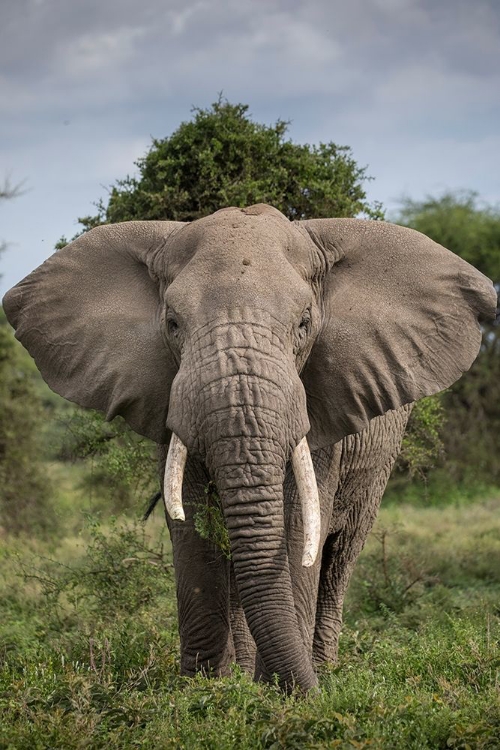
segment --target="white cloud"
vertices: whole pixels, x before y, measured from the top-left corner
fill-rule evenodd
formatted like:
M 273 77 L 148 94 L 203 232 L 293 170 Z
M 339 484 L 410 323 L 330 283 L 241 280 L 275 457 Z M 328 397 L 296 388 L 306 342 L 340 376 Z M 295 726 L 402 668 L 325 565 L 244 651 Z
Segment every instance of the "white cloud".
M 250 49 L 259 52 L 267 52 L 276 57 L 280 57 L 284 62 L 288 62 L 292 68 L 304 65 L 310 69 L 318 65 L 330 64 L 339 58 L 340 46 L 335 39 L 330 37 L 321 30 L 294 16 L 282 12 L 266 14 L 259 18 L 252 17 L 252 31 L 247 42 Z
M 75 217 L 92 211 L 91 202 L 105 193 L 102 187 L 133 170 L 133 162 L 147 150 L 151 136 L 164 137 L 189 116 L 190 105 L 207 106 L 221 90 L 231 101 L 246 102 L 257 121 L 272 122 L 279 118 L 292 120 L 291 134 L 297 141 L 333 141 L 353 146 L 354 158 L 377 178 L 369 187 L 371 196 L 389 203 L 405 190 L 416 197 L 441 186 L 472 187 L 491 200 L 498 199 L 500 91 L 500 7 L 497 0 L 403 0 L 213 0 L 87 0 L 84 4 L 59 0 L 4 0 L 0 5 L 0 26 L 4 34 L 0 51 L 0 99 L 1 103 L 0 176 L 9 169 L 16 180 L 26 178 L 31 191 L 2 210 L 2 236 L 20 243 L 19 255 L 26 267 L 37 237 L 73 232 Z M 3 285 L 13 280 L 14 254 L 2 258 Z M 45 247 L 38 243 L 37 261 Z
M 167 16 L 170 26 L 170 31 L 175 36 L 183 35 L 189 28 L 191 22 L 196 20 L 198 13 L 209 8 L 209 4 L 203 0 L 190 6 L 186 6 L 178 10 L 174 10 L 168 11 Z
M 75 41 L 71 40 L 58 50 L 58 53 L 53 62 L 52 68 L 58 74 L 69 79 L 75 78 L 80 79 L 90 75 L 100 74 L 105 70 L 107 75 L 109 70 L 126 64 L 132 60 L 138 40 L 145 35 L 146 30 L 142 28 L 121 27 L 109 32 L 84 34 Z

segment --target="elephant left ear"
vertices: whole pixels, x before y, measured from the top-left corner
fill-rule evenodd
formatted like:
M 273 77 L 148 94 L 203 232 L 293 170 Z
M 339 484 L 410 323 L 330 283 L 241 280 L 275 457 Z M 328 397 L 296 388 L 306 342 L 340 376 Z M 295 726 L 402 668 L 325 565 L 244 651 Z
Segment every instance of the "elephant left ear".
M 55 392 L 81 406 L 101 410 L 109 420 L 120 414 L 135 431 L 160 443 L 168 438 L 166 423 L 170 388 L 178 367 L 163 337 L 161 271 L 170 247 L 169 241 L 184 225 L 178 222 L 134 221 L 96 227 L 54 254 L 5 295 L 3 303 L 7 318 L 16 331 L 16 336 L 33 357 L 44 379 Z
M 497 297 L 493 284 L 485 276 L 459 257 L 419 232 L 384 222 L 349 219 L 319 219 L 299 222 L 323 254 L 330 268 L 325 282 L 323 326 L 302 375 L 306 391 L 311 429 L 308 440 L 312 449 L 322 447 L 365 429 L 371 419 L 386 412 L 449 387 L 469 368 L 479 352 L 481 336 L 480 322 L 494 319 Z

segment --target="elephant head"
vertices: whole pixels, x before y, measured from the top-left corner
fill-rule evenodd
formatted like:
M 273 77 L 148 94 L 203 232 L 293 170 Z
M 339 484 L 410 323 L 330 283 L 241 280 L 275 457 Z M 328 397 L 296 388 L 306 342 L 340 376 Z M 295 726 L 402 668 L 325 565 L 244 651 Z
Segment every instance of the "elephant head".
M 245 209 L 228 208 L 192 223 L 164 222 L 131 222 L 95 228 L 56 253 L 4 297 L 5 312 L 51 388 L 80 405 L 104 411 L 109 419 L 120 413 L 136 431 L 162 444 L 171 440 L 165 475 L 165 499 L 172 518 L 183 519 L 181 488 L 183 467 L 187 454 L 204 463 L 218 488 L 228 529 L 238 590 L 248 624 L 269 674 L 277 672 L 282 684 L 299 683 L 305 690 L 316 683 L 312 665 L 299 636 L 284 537 L 283 485 L 286 463 L 292 459 L 303 505 L 305 541 L 303 565 L 312 565 L 317 552 L 319 520 L 318 501 L 309 450 L 318 449 L 364 429 L 372 418 L 449 386 L 470 366 L 480 349 L 480 319 L 494 316 L 496 296 L 492 283 L 465 262 L 418 232 L 386 223 L 351 219 L 325 219 L 290 222 L 278 211 L 262 204 Z

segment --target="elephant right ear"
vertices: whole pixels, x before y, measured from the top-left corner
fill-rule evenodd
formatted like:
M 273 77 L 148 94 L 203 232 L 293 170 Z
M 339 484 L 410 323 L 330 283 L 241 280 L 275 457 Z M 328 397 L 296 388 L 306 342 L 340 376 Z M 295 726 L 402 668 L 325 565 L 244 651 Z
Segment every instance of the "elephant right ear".
M 320 219 L 298 222 L 324 255 L 330 269 L 325 280 L 323 325 L 302 375 L 307 397 L 311 429 L 308 439 L 311 449 L 322 447 L 365 429 L 372 418 L 448 387 L 468 369 L 478 354 L 481 342 L 481 320 L 494 319 L 497 297 L 493 284 L 482 274 L 455 254 L 416 231 L 384 222 L 353 219 Z
M 108 420 L 120 414 L 135 431 L 159 443 L 167 440 L 166 421 L 170 388 L 177 367 L 162 335 L 160 285 L 156 269 L 161 265 L 168 239 L 184 225 L 180 222 L 134 221 L 94 228 L 57 252 L 5 295 L 3 303 L 8 320 L 16 330 L 16 336 L 33 357 L 43 377 L 51 388 L 62 396 L 82 406 L 104 411 Z

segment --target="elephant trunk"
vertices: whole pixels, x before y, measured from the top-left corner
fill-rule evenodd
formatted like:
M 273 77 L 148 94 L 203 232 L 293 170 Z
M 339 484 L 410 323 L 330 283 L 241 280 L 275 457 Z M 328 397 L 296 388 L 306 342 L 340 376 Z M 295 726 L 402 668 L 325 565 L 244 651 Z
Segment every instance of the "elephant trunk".
M 216 445 L 210 460 L 221 499 L 230 540 L 236 583 L 246 619 L 268 676 L 277 674 L 280 686 L 287 691 L 296 686 L 305 691 L 316 685 L 317 680 L 308 654 L 300 636 L 291 583 L 284 530 L 283 484 L 284 478 L 284 462 L 279 455 L 279 448 L 271 441 L 260 441 L 258 446 L 259 458 L 258 463 L 248 457 L 255 456 L 255 439 L 244 437 L 229 437 Z M 227 462 L 228 455 L 245 457 L 242 462 Z
M 267 462 L 228 465 L 216 455 L 211 457 L 216 466 L 215 477 L 222 499 L 231 545 L 236 581 L 248 624 L 268 674 L 278 674 L 281 686 L 287 691 L 296 684 L 305 691 L 316 684 L 316 678 L 312 670 L 310 660 L 298 635 L 298 626 L 291 587 L 284 533 L 283 502 L 284 462 L 275 460 L 276 448 L 271 444 L 260 448 Z M 317 554 L 319 535 L 319 507 L 316 514 L 315 502 L 317 491 L 306 439 L 302 439 L 293 452 L 292 460 L 302 501 L 305 532 L 303 564 L 307 566 L 313 563 Z M 181 491 L 187 449 L 178 436 L 173 433 L 165 467 L 164 496 L 167 511 L 173 519 L 184 520 Z M 255 446 L 250 439 L 228 438 L 221 452 L 248 456 Z
M 277 674 L 282 688 L 289 689 L 296 684 L 306 691 L 316 684 L 311 658 L 301 638 L 295 607 L 288 561 L 284 522 L 283 485 L 287 459 L 292 457 L 299 493 L 303 499 L 306 540 L 303 563 L 310 566 L 316 556 L 319 537 L 319 505 L 309 451 L 303 438 L 309 430 L 305 394 L 293 360 L 285 354 L 285 332 L 280 332 L 275 321 L 272 330 L 267 319 L 251 320 L 251 313 L 245 313 L 246 322 L 206 327 L 186 343 L 180 370 L 172 386 L 169 413 L 167 424 L 175 435 L 171 449 L 177 456 L 172 465 L 179 467 L 186 450 L 179 450 L 178 437 L 190 452 L 202 458 L 217 486 L 228 530 L 237 588 L 243 609 L 267 676 Z M 180 515 L 178 499 L 175 495 L 172 505 Z

